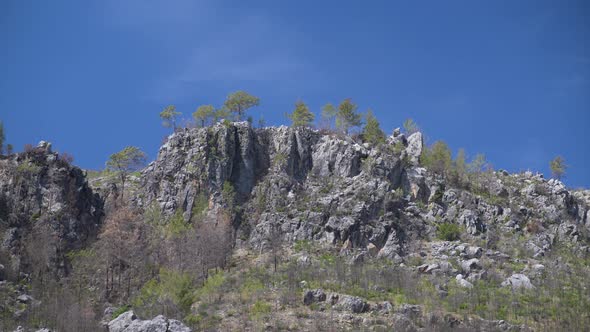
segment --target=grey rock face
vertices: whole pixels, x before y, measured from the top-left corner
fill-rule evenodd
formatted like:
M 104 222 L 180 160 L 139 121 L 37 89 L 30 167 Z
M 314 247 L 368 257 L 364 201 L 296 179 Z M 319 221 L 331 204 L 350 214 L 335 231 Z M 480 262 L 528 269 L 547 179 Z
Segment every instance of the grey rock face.
M 28 251 L 41 252 L 47 255 L 47 263 L 50 268 L 63 272 L 65 253 L 69 250 L 79 248 L 94 238 L 98 230 L 103 212 L 103 202 L 88 185 L 83 171 L 61 159 L 58 153 L 51 152 L 50 143 L 42 142 L 38 147 L 22 153 L 0 158 L 0 224 L 8 226 L 0 228 L 0 237 L 2 241 L 2 249 L 10 254 L 12 268 L 27 271 L 30 267 L 31 261 L 25 250 L 25 246 L 34 246 Z
M 208 128 L 191 129 L 174 133 L 161 148 L 157 159 L 143 171 L 142 186 L 135 199 L 137 205 L 146 206 L 156 203 L 167 216 L 180 209 L 188 220 L 192 213 L 193 202 L 198 194 L 204 193 L 216 204 L 221 201 L 220 191 L 226 181 L 233 185 L 245 212 L 241 220 L 235 222 L 239 232 L 248 232 L 238 236 L 255 248 L 266 248 L 274 228 L 284 240 L 290 242 L 300 240 L 319 240 L 335 244 L 349 243 L 351 248 L 372 248 L 372 253 L 379 253 L 389 238 L 387 254 L 393 254 L 395 243 L 394 227 L 387 226 L 394 220 L 379 222 L 379 207 L 393 198 L 392 192 L 401 186 L 403 174 L 402 164 L 398 157 L 380 149 L 371 149 L 346 137 L 323 135 L 311 129 L 286 127 L 253 129 L 246 123 L 236 123 L 229 125 L 218 125 Z
M 141 320 L 131 311 L 127 311 L 115 319 L 108 323 L 108 331 L 111 332 L 191 332 L 192 330 L 177 320 L 170 320 L 161 315 L 158 316 L 150 320 Z
M 408 156 L 411 163 L 415 165 L 419 165 L 420 157 L 422 153 L 423 147 L 423 135 L 419 132 L 415 132 L 408 137 L 408 143 L 406 148 L 406 152 Z
M 459 217 L 459 222 L 465 226 L 467 231 L 471 234 L 475 235 L 485 230 L 485 225 L 481 221 L 479 217 L 473 211 L 469 210 L 465 210 Z
M 156 203 L 167 216 L 180 209 L 187 220 L 191 218 L 194 199 L 201 193 L 206 194 L 211 205 L 223 206 L 221 190 L 225 182 L 232 184 L 238 195 L 241 213 L 233 223 L 236 229 L 236 245 L 265 250 L 271 245 L 270 237 L 278 237 L 286 243 L 304 240 L 339 246 L 343 254 L 349 254 L 359 259 L 370 256 L 385 257 L 401 263 L 406 255 L 412 252 L 418 241 L 436 239 L 437 224 L 443 222 L 464 225 L 464 242 L 479 237 L 491 243 L 498 230 L 514 233 L 528 231 L 526 226 L 540 219 L 539 234 L 527 238 L 528 246 L 539 258 L 550 250 L 556 236 L 583 246 L 588 244 L 587 201 L 581 193 L 569 193 L 561 183 L 530 174 L 485 173 L 487 195 L 480 195 L 451 185 L 418 165 L 423 143 L 422 134 L 416 133 L 407 139 L 401 133 L 388 138 L 389 143 L 404 147 L 401 153 L 390 146 L 376 147 L 359 143 L 348 137 L 326 134 L 311 129 L 286 127 L 253 129 L 246 122 L 202 128 L 181 130 L 170 136 L 159 152 L 157 159 L 143 171 L 141 188 L 135 198 L 137 204 L 144 207 Z M 482 258 L 483 250 L 479 247 L 466 245 L 461 249 L 450 248 L 440 255 L 455 255 L 465 260 Z M 451 274 L 452 269 L 445 269 L 445 274 Z M 437 264 L 447 259 L 441 256 Z M 471 268 L 463 272 L 469 276 Z M 402 161 L 405 155 L 410 162 Z

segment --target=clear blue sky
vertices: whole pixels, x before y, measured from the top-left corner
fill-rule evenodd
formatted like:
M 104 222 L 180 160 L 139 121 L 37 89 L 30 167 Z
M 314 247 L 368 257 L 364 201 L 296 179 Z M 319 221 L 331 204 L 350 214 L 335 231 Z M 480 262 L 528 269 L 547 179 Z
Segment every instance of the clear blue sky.
M 162 128 L 157 113 L 169 103 L 188 116 L 199 104 L 221 105 L 227 93 L 241 88 L 261 97 L 262 105 L 251 112 L 255 119 L 262 113 L 268 124 L 286 123 L 284 113 L 292 110 L 294 102 L 300 97 L 318 114 L 321 105 L 350 97 L 363 109 L 372 108 L 387 133 L 412 116 L 432 142 L 441 138 L 455 151 L 462 146 L 471 155 L 482 151 L 495 167 L 516 171 L 530 169 L 548 173 L 548 161 L 557 154 L 563 155 L 570 166 L 566 181 L 571 187 L 590 186 L 590 1 L 347 1 L 263 1 L 122 1 L 118 0 L 76 1 L 4 0 L 0 2 L 0 120 L 4 121 L 8 141 L 20 150 L 25 143 L 36 143 L 42 139 L 52 141 L 55 149 L 75 155 L 75 163 L 84 168 L 102 168 L 109 155 L 128 145 L 140 146 L 153 158 L 168 129 Z

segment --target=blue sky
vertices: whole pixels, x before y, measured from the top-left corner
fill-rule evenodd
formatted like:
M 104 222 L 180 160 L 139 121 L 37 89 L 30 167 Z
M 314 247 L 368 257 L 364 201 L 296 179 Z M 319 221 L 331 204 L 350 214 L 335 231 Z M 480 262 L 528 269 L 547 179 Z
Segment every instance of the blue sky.
M 0 1 L 0 120 L 4 121 L 7 140 L 20 150 L 24 144 L 50 140 L 56 150 L 72 153 L 79 167 L 100 169 L 109 155 L 128 145 L 140 146 L 152 159 L 168 129 L 162 128 L 157 113 L 169 103 L 188 116 L 201 104 L 220 105 L 228 93 L 242 88 L 260 97 L 262 104 L 250 113 L 256 119 L 262 114 L 269 125 L 287 123 L 283 113 L 291 111 L 296 100 L 302 99 L 317 113 L 325 102 L 336 103 L 351 96 L 362 111 L 371 107 L 387 133 L 412 116 L 431 141 L 445 140 L 454 151 L 463 146 L 469 155 L 483 152 L 495 167 L 516 171 L 531 169 L 548 173 L 548 161 L 557 154 L 563 155 L 570 166 L 566 180 L 567 185 L 590 187 L 590 16 L 589 1 L 291 1 L 118 1 L 53 1 L 7 0 Z

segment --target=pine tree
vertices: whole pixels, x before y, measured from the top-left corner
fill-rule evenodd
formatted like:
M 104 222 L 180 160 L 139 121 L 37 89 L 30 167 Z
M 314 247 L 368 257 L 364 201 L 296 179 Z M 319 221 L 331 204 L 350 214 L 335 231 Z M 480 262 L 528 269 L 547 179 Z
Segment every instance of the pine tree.
M 310 127 L 315 117 L 315 116 L 309 109 L 305 103 L 301 101 L 297 101 L 295 105 L 295 110 L 290 114 L 288 114 L 289 119 L 291 119 L 292 123 L 292 127 Z
M 211 105 L 202 105 L 197 108 L 197 109 L 192 115 L 195 120 L 195 121 L 200 122 L 201 127 L 203 127 L 207 124 L 210 119 L 213 119 L 215 112 L 215 108 Z
M 552 174 L 553 177 L 559 180 L 561 180 L 561 179 L 565 173 L 568 166 L 565 163 L 565 161 L 563 157 L 559 156 L 556 157 L 550 161 L 550 167 Z
M 330 102 L 322 107 L 321 115 L 320 126 L 323 129 L 328 130 L 332 129 L 332 124 L 337 113 L 337 110 Z
M 343 133 L 348 134 L 350 128 L 360 126 L 362 122 L 361 121 L 361 115 L 356 112 L 358 106 L 352 102 L 351 98 L 348 98 L 342 101 L 338 107 L 338 111 L 336 115 L 336 125 Z
M 386 136 L 382 130 L 381 131 L 380 125 L 377 119 L 373 114 L 372 110 L 369 109 L 365 115 L 366 123 L 365 127 L 364 127 L 362 132 L 363 138 L 366 142 L 370 142 L 371 144 L 376 145 L 384 143 L 386 139 Z
M 161 117 L 163 121 L 163 125 L 166 127 L 171 127 L 171 125 L 175 131 L 176 127 L 176 120 L 177 116 L 181 115 L 182 113 L 176 111 L 176 107 L 173 105 L 169 105 L 161 112 L 160 113 L 160 117 Z
M 123 199 L 124 191 L 124 187 L 127 179 L 130 173 L 139 169 L 145 164 L 146 160 L 146 154 L 138 148 L 133 146 L 129 146 L 116 153 L 112 154 L 106 164 L 107 168 L 114 171 L 119 173 L 119 177 L 121 182 L 121 196 Z
M 405 120 L 403 126 L 405 130 L 407 135 L 410 135 L 414 133 L 419 131 L 418 125 L 410 118 L 409 118 Z
M 244 91 L 238 91 L 229 95 L 224 103 L 224 109 L 237 115 L 238 120 L 242 120 L 245 113 L 249 108 L 259 105 L 260 101 L 258 97 L 251 95 Z
M 445 142 L 441 141 L 436 141 L 430 149 L 425 149 L 425 152 L 421 159 L 424 165 L 432 171 L 437 174 L 443 176 L 447 176 L 451 167 L 452 163 L 451 152 L 448 146 Z

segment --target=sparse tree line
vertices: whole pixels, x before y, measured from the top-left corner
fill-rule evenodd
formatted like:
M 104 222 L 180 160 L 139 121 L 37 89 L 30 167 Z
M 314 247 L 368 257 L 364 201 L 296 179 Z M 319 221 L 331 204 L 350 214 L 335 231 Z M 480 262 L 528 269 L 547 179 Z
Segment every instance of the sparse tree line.
M 346 135 L 350 133 L 351 129 L 363 126 L 360 132 L 360 138 L 364 141 L 377 146 L 386 142 L 386 136 L 381 128 L 378 120 L 369 108 L 364 115 L 358 112 L 358 105 L 353 102 L 351 98 L 346 98 L 336 106 L 330 103 L 323 105 L 317 125 L 324 132 L 334 131 Z M 421 158 L 422 164 L 437 174 L 460 186 L 466 186 L 474 180 L 472 174 L 481 174 L 492 171 L 493 167 L 486 160 L 484 154 L 478 154 L 467 164 L 465 151 L 461 148 L 453 161 L 451 150 L 444 141 L 436 141 L 431 146 L 424 149 Z M 237 91 L 228 96 L 222 107 L 216 108 L 212 105 L 200 105 L 192 115 L 194 122 L 197 126 L 204 127 L 218 122 L 223 119 L 229 121 L 233 120 L 242 121 L 248 109 L 260 105 L 260 99 L 244 91 Z M 297 100 L 293 112 L 284 114 L 290 120 L 292 127 L 313 127 L 316 116 L 302 100 Z M 176 111 L 175 105 L 169 105 L 160 113 L 164 126 L 176 128 L 177 118 L 182 114 Z M 561 179 L 566 173 L 567 166 L 563 157 L 558 156 L 550 161 L 549 166 L 552 176 L 557 179 Z M 407 136 L 419 131 L 418 125 L 411 119 L 407 119 L 403 125 Z M 248 122 L 253 123 L 252 117 L 247 117 Z M 264 120 L 260 119 L 259 124 L 263 126 Z M 482 187 L 486 185 L 479 183 Z
M 319 127 L 324 130 L 335 130 L 344 134 L 348 134 L 352 128 L 360 127 L 363 123 L 363 116 L 367 122 L 363 131 L 372 143 L 380 143 L 385 141 L 385 135 L 381 129 L 377 120 L 370 109 L 364 115 L 358 112 L 358 107 L 350 98 L 346 98 L 336 107 L 330 103 L 326 104 L 321 111 L 321 118 L 318 123 Z M 241 121 L 246 120 L 252 124 L 253 119 L 250 115 L 246 118 L 246 112 L 253 107 L 260 105 L 260 98 L 243 91 L 237 91 L 228 95 L 222 106 L 217 108 L 210 104 L 198 106 L 192 114 L 193 125 L 203 127 L 216 123 L 221 120 L 234 121 Z M 299 100 L 295 103 L 294 111 L 285 114 L 293 127 L 312 127 L 316 116 L 303 101 Z M 159 114 L 164 126 L 177 129 L 177 124 L 182 113 L 176 110 L 176 106 L 170 104 Z M 265 122 L 263 118 L 259 119 L 259 125 L 263 126 Z

